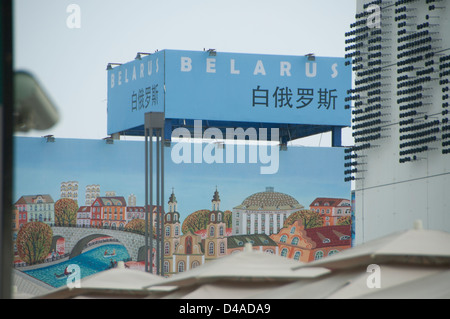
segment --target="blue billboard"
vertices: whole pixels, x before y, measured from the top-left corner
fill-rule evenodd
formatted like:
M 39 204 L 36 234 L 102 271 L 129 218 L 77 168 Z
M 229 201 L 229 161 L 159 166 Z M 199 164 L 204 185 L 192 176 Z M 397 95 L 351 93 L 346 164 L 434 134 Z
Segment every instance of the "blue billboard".
M 151 111 L 165 111 L 165 119 L 198 119 L 214 121 L 263 123 L 274 123 L 350 127 L 350 110 L 345 108 L 345 98 L 351 86 L 351 69 L 345 66 L 345 58 L 324 57 L 290 56 L 197 51 L 164 50 L 147 57 L 127 63 L 108 72 L 108 133 L 110 134 L 131 129 L 144 123 L 144 113 Z M 158 87 L 158 104 L 153 104 L 153 95 L 147 96 L 147 87 L 150 91 L 154 87 Z M 128 75 L 128 83 L 118 85 L 119 73 Z
M 142 125 L 144 121 L 144 114 L 148 112 L 164 112 L 164 52 L 156 52 L 155 54 L 144 56 L 127 63 L 115 67 L 108 70 L 107 95 L 108 102 L 107 113 L 107 130 L 109 134 L 125 131 Z

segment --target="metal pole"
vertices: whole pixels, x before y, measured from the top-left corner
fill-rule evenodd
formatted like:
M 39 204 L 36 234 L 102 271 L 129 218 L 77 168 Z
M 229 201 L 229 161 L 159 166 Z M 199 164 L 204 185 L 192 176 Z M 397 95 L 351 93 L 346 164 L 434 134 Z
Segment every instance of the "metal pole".
M 149 272 L 148 261 L 148 248 L 149 250 L 148 243 L 148 223 L 149 215 L 148 217 L 149 212 L 148 201 L 148 151 L 148 130 L 149 129 L 145 128 L 145 272 Z
M 155 274 L 164 274 L 161 270 L 161 264 L 163 247 L 162 236 L 163 211 L 164 195 L 162 188 L 164 184 L 163 180 L 164 176 L 162 171 L 164 158 L 163 154 L 164 128 L 164 113 L 158 112 L 145 113 L 145 129 L 150 131 L 149 132 L 150 139 L 146 141 L 149 151 L 146 155 L 147 168 L 146 175 L 146 191 L 149 196 L 150 223 L 146 227 L 150 227 L 149 234 L 150 239 L 149 248 L 150 271 L 152 274 L 155 267 Z M 153 139 L 154 133 L 156 138 L 156 204 L 153 200 L 154 174 L 153 169 Z M 155 210 L 156 217 L 155 230 L 153 231 L 154 222 L 153 211 Z M 154 233 L 155 231 L 155 240 L 156 245 L 154 254 L 153 249 Z M 153 257 L 155 257 L 155 265 L 153 265 Z
M 156 186 L 156 204 L 157 208 L 156 223 L 156 246 L 157 244 L 156 251 L 156 266 L 157 274 L 160 275 L 160 244 L 161 246 L 160 239 L 161 232 L 160 225 L 160 214 L 161 210 L 160 203 L 160 139 L 159 141 L 160 135 L 160 131 L 158 128 L 156 131 L 156 150 L 157 154 L 156 163 L 156 171 L 157 175 Z
M 153 257 L 152 259 L 153 253 L 153 164 L 152 166 L 153 160 L 153 129 L 150 125 L 150 154 L 149 163 L 150 179 L 149 184 L 150 182 L 150 225 L 149 223 L 150 231 L 150 246 L 149 250 L 150 264 L 150 272 L 153 273 Z
M 161 249 L 162 255 L 161 272 L 161 276 L 164 276 L 164 126 L 161 130 L 161 212 L 162 216 L 161 221 Z

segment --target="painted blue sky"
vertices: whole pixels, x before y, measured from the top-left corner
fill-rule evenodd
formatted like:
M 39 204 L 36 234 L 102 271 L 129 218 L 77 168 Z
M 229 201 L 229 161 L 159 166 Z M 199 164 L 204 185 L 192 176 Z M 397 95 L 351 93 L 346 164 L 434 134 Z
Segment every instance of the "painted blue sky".
M 241 203 L 245 198 L 270 186 L 276 191 L 291 195 L 307 208 L 316 197 L 329 197 L 350 198 L 350 183 L 344 183 L 344 152 L 342 148 L 312 147 L 289 147 L 287 151 L 279 152 L 279 171 L 272 175 L 260 175 L 261 163 L 215 163 L 211 164 L 201 163 L 187 163 L 175 164 L 171 158 L 171 148 L 165 148 L 165 202 L 167 210 L 167 202 L 173 186 L 178 203 L 178 208 L 182 219 L 198 209 L 210 209 L 212 196 L 217 185 L 221 200 L 221 210 L 230 210 Z M 84 205 L 86 184 L 100 184 L 102 197 L 106 191 L 115 191 L 118 196 L 128 197 L 132 193 L 137 195 L 137 205 L 145 205 L 144 143 L 140 141 L 116 141 L 112 144 L 106 144 L 104 140 L 56 138 L 55 143 L 47 143 L 45 138 L 15 137 L 14 188 L 14 202 L 23 195 L 50 194 L 55 201 L 60 198 L 60 184 L 64 181 L 79 181 L 79 206 Z

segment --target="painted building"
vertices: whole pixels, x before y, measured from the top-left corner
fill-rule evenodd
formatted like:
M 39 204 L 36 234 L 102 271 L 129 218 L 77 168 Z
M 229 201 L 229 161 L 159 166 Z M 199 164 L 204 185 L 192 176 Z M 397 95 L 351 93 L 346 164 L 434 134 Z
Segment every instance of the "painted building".
M 143 206 L 127 206 L 126 209 L 126 221 L 127 223 L 135 219 L 145 219 L 145 207 Z
M 213 196 L 212 203 L 212 209 L 208 216 L 208 223 L 206 229 L 206 237 L 204 243 L 205 257 L 207 261 L 222 257 L 227 254 L 227 242 L 226 225 L 224 216 L 224 212 L 220 211 L 220 198 L 219 193 L 216 189 Z
M 19 218 L 18 222 L 20 227 L 24 224 L 28 222 L 34 221 L 38 221 L 43 222 L 49 225 L 53 225 L 55 216 L 54 207 L 55 203 L 53 199 L 50 195 L 28 195 L 26 196 L 21 196 L 14 206 L 18 209 Z
M 91 206 L 80 206 L 77 212 L 76 223 L 78 227 L 89 227 L 91 223 Z
M 17 213 L 16 221 L 14 227 L 18 229 L 28 222 L 28 213 L 27 208 L 28 206 L 24 199 L 23 201 L 17 201 L 15 204 L 15 206 Z
M 168 268 L 169 272 L 164 273 L 170 274 L 170 270 L 172 274 L 177 273 L 183 272 L 188 270 L 193 269 L 205 263 L 205 255 L 204 255 L 201 237 L 198 235 L 190 231 L 187 233 L 182 235 L 179 239 L 179 244 L 175 248 L 175 252 L 173 253 L 171 267 Z M 165 263 L 164 266 L 169 266 L 170 265 Z
M 130 194 L 128 198 L 128 203 L 127 201 L 128 206 L 136 206 L 136 204 L 137 200 L 136 195 L 132 194 Z
M 14 260 L 15 260 L 19 259 L 18 254 L 17 246 L 16 243 L 17 235 L 20 229 L 19 216 L 19 211 L 16 206 L 12 210 L 12 226 L 13 244 L 13 248 Z
M 181 235 L 181 228 L 180 215 L 177 209 L 177 201 L 173 190 L 168 202 L 169 210 L 164 217 L 164 260 L 163 264 L 164 274 L 169 277 L 174 274 L 186 271 L 197 267 L 205 263 L 205 259 L 202 247 L 202 241 L 201 236 L 191 232 Z
M 100 196 L 100 185 L 96 184 L 90 184 L 92 185 L 87 185 L 85 189 L 85 205 L 88 206 L 92 205 L 96 198 Z
M 124 229 L 126 222 L 126 202 L 123 196 L 116 197 L 97 197 L 91 206 L 91 227 L 109 227 L 113 229 Z
M 61 199 L 66 198 L 71 199 L 78 203 L 78 188 L 79 184 L 78 181 L 68 181 L 66 182 L 61 182 L 60 193 L 60 197 Z
M 231 236 L 227 238 L 227 254 L 237 253 L 243 251 L 246 243 L 250 243 L 252 245 L 252 249 L 254 250 L 277 255 L 279 254 L 278 250 L 278 246 L 276 242 L 267 235 L 265 234 L 254 234 L 252 235 L 237 235 Z
M 245 199 L 241 204 L 233 208 L 232 217 L 232 223 L 233 235 L 268 234 L 266 235 L 276 234 L 283 226 L 284 221 L 288 216 L 294 212 L 305 208 L 298 201 L 289 195 L 283 193 L 275 192 L 273 187 L 267 187 L 266 191 L 253 194 Z
M 351 216 L 351 205 L 350 200 L 346 199 L 336 198 L 316 198 L 310 205 L 310 210 L 317 212 L 322 217 L 323 221 L 323 226 L 338 225 L 339 219 L 345 217 Z
M 288 227 L 281 229 L 279 233 L 270 236 L 278 245 L 279 251 L 279 255 L 288 258 L 301 261 L 306 263 L 315 260 L 334 254 L 351 247 L 351 225 L 342 225 L 318 227 L 305 229 L 300 220 L 298 220 Z

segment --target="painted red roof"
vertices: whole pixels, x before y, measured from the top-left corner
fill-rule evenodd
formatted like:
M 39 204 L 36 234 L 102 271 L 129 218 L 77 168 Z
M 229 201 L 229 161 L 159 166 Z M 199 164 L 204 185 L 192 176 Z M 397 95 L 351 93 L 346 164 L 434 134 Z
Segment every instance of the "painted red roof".
M 54 203 L 54 201 L 50 195 L 46 194 L 43 195 L 39 194 L 37 195 L 27 195 L 21 196 L 19 200 L 15 203 L 15 205 L 32 204 L 37 203 L 38 198 L 41 199 L 42 199 L 42 203 Z
M 100 204 L 102 206 L 126 206 L 126 202 L 123 196 L 116 196 L 114 197 L 97 197 L 94 203 L 96 202 Z
M 345 201 L 349 202 L 349 200 L 348 199 L 338 198 L 316 198 L 310 205 L 310 207 L 318 205 L 316 206 L 325 206 L 326 203 L 328 203 L 328 206 L 333 207 L 334 207 L 338 206 L 341 202 Z
M 310 239 L 316 243 L 316 248 L 325 247 L 338 246 L 342 246 L 351 245 L 351 225 L 336 225 L 332 226 L 326 226 L 306 229 L 306 234 Z

